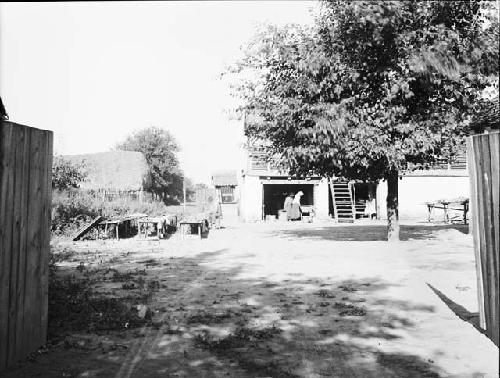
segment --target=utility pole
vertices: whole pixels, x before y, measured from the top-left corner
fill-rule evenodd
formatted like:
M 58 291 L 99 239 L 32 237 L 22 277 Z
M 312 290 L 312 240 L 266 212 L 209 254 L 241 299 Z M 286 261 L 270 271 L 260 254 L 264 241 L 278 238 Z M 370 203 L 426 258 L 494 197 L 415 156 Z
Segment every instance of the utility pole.
M 186 190 L 185 177 L 183 177 L 183 211 L 185 215 L 186 209 Z

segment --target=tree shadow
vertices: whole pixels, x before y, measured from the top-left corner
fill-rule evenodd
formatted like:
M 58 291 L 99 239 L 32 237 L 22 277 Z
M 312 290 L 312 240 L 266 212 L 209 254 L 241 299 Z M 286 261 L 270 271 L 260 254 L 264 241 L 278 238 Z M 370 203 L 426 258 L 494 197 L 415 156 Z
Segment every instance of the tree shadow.
M 382 299 L 384 291 L 394 285 L 376 277 L 359 280 L 338 280 L 321 278 L 272 280 L 262 278 L 242 279 L 243 266 L 227 269 L 214 269 L 206 261 L 215 257 L 224 258 L 223 251 L 216 255 L 201 254 L 192 259 L 180 259 L 176 274 L 184 276 L 182 266 L 197 266 L 198 278 L 188 289 L 183 304 L 172 309 L 167 322 L 158 330 L 156 342 L 150 345 L 133 368 L 134 376 L 157 376 L 164 374 L 173 376 L 208 377 L 230 376 L 235 377 L 302 377 L 319 376 L 342 377 L 439 377 L 441 373 L 435 365 L 414 354 L 387 352 L 376 346 L 377 342 L 394 342 L 401 338 L 404 331 L 412 329 L 415 325 L 412 320 L 415 314 L 434 312 L 433 308 L 424 304 L 398 300 Z M 139 357 L 130 355 L 130 359 Z
M 288 275 L 286 279 L 274 279 L 263 277 L 245 278 L 246 264 L 226 267 L 217 265 L 226 260 L 226 249 L 204 251 L 187 257 L 169 257 L 158 254 L 157 260 L 161 263 L 151 268 L 147 273 L 162 278 L 163 286 L 147 304 L 154 314 L 153 325 L 141 330 L 130 330 L 119 333 L 109 332 L 105 337 L 126 346 L 118 351 L 88 350 L 73 350 L 77 356 L 70 360 L 66 359 L 67 349 L 54 351 L 39 357 L 38 369 L 18 368 L 5 377 L 60 377 L 63 370 L 71 372 L 70 376 L 171 377 L 308 377 L 317 376 L 340 377 L 438 377 L 445 374 L 430 361 L 410 352 L 395 353 L 393 349 L 384 349 L 384 345 L 396 342 L 415 327 L 414 319 L 434 311 L 433 307 L 417 302 L 386 298 L 387 290 L 396 285 L 379 277 L 343 280 L 329 277 L 300 277 Z
M 315 240 L 344 241 L 387 241 L 387 227 L 380 225 L 353 225 L 335 225 L 326 227 L 322 227 L 302 229 L 281 230 L 274 232 L 274 236 L 284 237 L 303 238 Z M 456 230 L 464 234 L 468 234 L 468 225 L 400 225 L 400 241 L 423 240 L 431 240 L 437 238 L 436 233 L 443 230 Z

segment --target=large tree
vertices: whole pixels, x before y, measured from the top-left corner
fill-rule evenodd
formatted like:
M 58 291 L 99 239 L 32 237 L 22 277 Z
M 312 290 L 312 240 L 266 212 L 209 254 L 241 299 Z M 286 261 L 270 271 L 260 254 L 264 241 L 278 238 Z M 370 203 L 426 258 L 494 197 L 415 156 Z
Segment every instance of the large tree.
M 127 137 L 126 140 L 118 145 L 116 149 L 130 151 L 138 151 L 143 153 L 147 161 L 151 176 L 150 188 L 146 188 L 156 194 L 166 202 L 178 202 L 178 198 L 182 198 L 182 183 L 184 179 L 184 175 L 180 167 L 177 155 L 180 149 L 177 142 L 171 133 L 166 130 L 155 127 L 150 127 L 138 131 Z
M 387 208 L 388 240 L 397 240 L 399 236 L 398 211 L 398 178 L 404 170 L 429 167 L 438 159 L 452 157 L 464 142 L 467 122 L 484 88 L 490 84 L 492 74 L 498 80 L 498 20 L 485 11 L 486 6 L 476 1 L 459 2 L 373 1 L 325 1 L 313 28 L 290 26 L 280 28 L 271 26 L 259 33 L 247 47 L 245 57 L 229 71 L 239 79 L 233 91 L 243 100 L 240 111 L 246 118 L 245 133 L 252 139 L 264 141 L 270 155 L 293 174 L 304 175 L 312 173 L 349 179 L 386 180 L 388 185 Z

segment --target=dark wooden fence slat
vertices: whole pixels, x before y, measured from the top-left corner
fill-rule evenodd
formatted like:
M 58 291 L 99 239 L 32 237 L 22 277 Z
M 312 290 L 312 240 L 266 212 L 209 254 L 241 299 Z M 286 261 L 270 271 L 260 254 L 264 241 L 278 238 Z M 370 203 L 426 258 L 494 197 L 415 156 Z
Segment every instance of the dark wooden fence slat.
M 470 211 L 471 221 L 469 225 L 473 238 L 474 246 L 479 246 L 479 233 L 477 201 L 478 196 L 477 179 L 477 170 L 471 168 L 475 166 L 475 155 L 474 138 L 467 138 L 467 151 L 470 181 Z M 475 247 L 474 250 L 476 265 L 477 292 L 480 327 L 486 329 L 485 318 L 482 269 L 480 252 L 480 248 Z
M 490 297 L 492 303 L 491 326 L 491 331 L 492 337 L 496 344 L 499 345 L 500 312 L 499 287 L 499 275 L 500 271 L 499 267 L 500 243 L 500 230 L 499 226 L 500 220 L 500 184 L 499 180 L 500 170 L 500 133 L 492 133 L 484 140 L 489 144 L 490 158 L 490 173 L 489 171 L 491 193 L 490 202 L 490 208 L 489 212 L 491 216 L 491 244 L 490 255 L 491 265 L 493 273 L 491 279 L 491 283 L 492 291 Z
M 478 268 L 478 278 L 481 282 L 478 286 L 479 291 L 482 291 L 482 302 L 480 297 L 479 305 L 481 320 L 481 326 L 485 328 L 489 338 L 498 346 L 499 342 L 500 312 L 499 289 L 500 221 L 499 207 L 500 187 L 499 177 L 500 171 L 500 134 L 496 133 L 473 135 L 468 138 L 470 157 L 470 163 L 471 201 L 473 221 L 473 231 L 476 262 Z M 484 304 L 483 308 L 484 312 L 481 312 L 481 304 Z
M 19 262 L 19 271 L 17 285 L 17 293 L 18 301 L 17 316 L 16 339 L 16 356 L 23 356 L 25 327 L 24 322 L 25 290 L 25 283 L 27 256 L 27 231 L 28 209 L 28 192 L 27 188 L 29 187 L 29 164 L 30 160 L 29 153 L 30 149 L 31 131 L 28 127 L 24 129 L 25 135 L 23 147 L 24 152 L 21 163 L 22 165 L 22 177 L 23 189 L 21 193 L 21 220 L 19 230 L 20 235 Z
M 40 251 L 41 245 L 39 228 L 39 224 L 41 219 L 40 204 L 42 199 L 41 194 L 42 167 L 41 160 L 41 144 L 39 130 L 33 130 L 30 147 L 30 173 L 28 213 L 28 260 L 25 283 L 26 293 L 25 300 L 27 304 L 25 314 L 27 330 L 31 337 L 26 340 L 26 351 L 29 353 L 35 350 L 39 341 L 39 313 L 34 309 L 39 309 L 41 297 L 40 282 Z
M 15 162 L 15 144 L 11 143 L 15 140 L 15 133 L 13 128 L 7 126 L 4 143 L 5 143 L 4 160 L 2 183 L 2 198 L 4 203 L 1 217 L 5 220 L 2 226 L 3 233 L 2 248 L 4 251 L 2 260 L 1 273 L 2 275 L 0 285 L 1 290 L 0 299 L 0 313 L 1 331 L 0 340 L 2 352 L 0 356 L 0 366 L 7 366 L 8 361 L 9 343 L 9 300 L 11 279 L 10 275 L 12 252 L 11 254 L 12 242 L 12 220 L 14 208 L 13 203 L 14 177 L 14 171 L 13 166 Z
M 12 364 L 16 359 L 16 338 L 17 316 L 18 301 L 17 292 L 17 284 L 19 272 L 20 238 L 21 204 L 21 194 L 23 190 L 22 175 L 22 161 L 24 141 L 24 130 L 20 129 L 15 132 L 13 136 L 13 155 L 14 159 L 12 167 L 13 169 L 13 187 L 12 200 L 13 204 L 12 223 L 12 234 L 10 268 L 9 306 L 8 315 L 8 321 L 9 325 L 8 334 L 8 350 L 7 363 Z
M 2 172 L 0 193 L 1 205 L 1 217 L 3 221 L 1 225 L 2 235 L 0 252 L 2 251 L 0 270 L 0 369 L 7 367 L 9 346 L 8 342 L 9 321 L 9 302 L 11 253 L 12 231 L 12 222 L 13 202 L 12 198 L 13 186 L 13 172 L 12 165 L 15 157 L 14 155 L 15 149 L 12 143 L 14 136 L 14 131 L 11 126 L 2 124 L 2 139 L 3 143 L 2 148 Z
M 40 322 L 41 332 L 41 340 L 46 340 L 47 334 L 48 312 L 48 286 L 50 242 L 51 212 L 52 190 L 51 191 L 52 179 L 52 161 L 53 139 L 52 134 L 48 133 L 44 134 L 45 141 L 44 162 L 43 161 L 45 183 L 43 193 L 43 218 L 42 229 L 47 231 L 42 233 L 41 266 L 41 287 L 42 291 L 41 300 L 41 318 Z
M 0 124 L 0 313 L 0 371 L 16 362 L 45 343 L 47 322 L 48 286 L 48 261 L 50 230 L 52 132 L 31 128 L 2 120 Z

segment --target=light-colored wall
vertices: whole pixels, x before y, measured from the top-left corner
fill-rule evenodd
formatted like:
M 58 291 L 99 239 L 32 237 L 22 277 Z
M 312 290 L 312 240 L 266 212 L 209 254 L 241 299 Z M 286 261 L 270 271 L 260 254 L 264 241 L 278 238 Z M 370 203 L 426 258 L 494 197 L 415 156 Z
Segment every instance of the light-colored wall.
M 240 218 L 244 221 L 256 221 L 262 219 L 262 185 L 258 176 L 251 176 L 247 175 L 241 178 L 240 193 Z
M 328 219 L 329 217 L 328 211 L 329 207 L 328 197 L 329 195 L 328 182 L 326 179 L 322 179 L 320 183 L 314 186 L 314 196 L 316 216 L 320 219 Z
M 428 211 L 425 203 L 443 199 L 453 199 L 459 197 L 469 197 L 470 192 L 469 185 L 469 176 L 411 176 L 402 178 L 399 182 L 399 218 L 403 220 L 427 220 Z M 381 218 L 386 220 L 386 207 L 387 185 L 387 181 L 381 181 L 377 188 L 377 204 Z
M 240 218 L 244 221 L 256 221 L 262 219 L 262 201 L 263 189 L 261 181 L 258 176 L 247 175 L 241 178 L 240 191 Z M 328 219 L 328 198 L 329 194 L 328 189 L 328 181 L 324 178 L 320 183 L 314 185 L 314 197 L 316 216 L 321 219 Z

